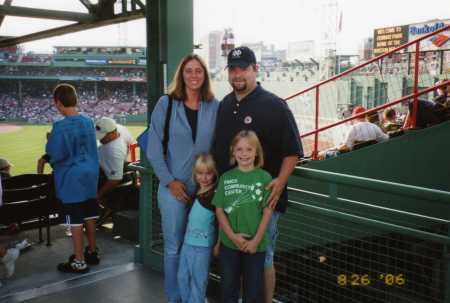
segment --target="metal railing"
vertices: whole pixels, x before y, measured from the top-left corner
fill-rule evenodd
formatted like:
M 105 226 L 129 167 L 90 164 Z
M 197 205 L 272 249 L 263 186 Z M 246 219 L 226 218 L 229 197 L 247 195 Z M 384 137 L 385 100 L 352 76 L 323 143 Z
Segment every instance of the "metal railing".
M 328 83 L 342 78 L 375 62 L 377 62 L 392 55 L 397 52 L 407 49 L 411 46 L 415 46 L 414 59 L 412 94 L 408 96 L 392 102 L 388 105 L 374 109 L 360 115 L 359 117 L 365 114 L 375 112 L 379 110 L 408 99 L 413 99 L 412 121 L 411 126 L 413 129 L 416 125 L 416 118 L 418 107 L 418 96 L 426 92 L 423 90 L 419 91 L 419 75 L 420 43 L 424 40 L 441 33 L 450 29 L 450 24 L 436 31 L 423 36 L 383 54 L 347 70 L 326 80 L 322 81 L 284 99 L 287 101 L 312 91 L 315 91 L 315 103 L 314 126 L 314 131 L 310 132 L 301 136 L 301 139 L 314 134 L 314 145 L 312 155 L 313 159 L 317 159 L 319 144 L 319 133 L 324 130 L 343 124 L 353 119 L 346 119 L 322 128 L 319 127 L 319 119 L 320 115 L 319 111 L 321 96 L 320 98 L 321 87 Z M 435 86 L 426 91 L 436 90 L 438 86 Z M 450 81 L 446 81 L 447 85 Z
M 277 274 L 276 302 L 293 302 L 312 303 L 323 302 L 368 302 L 372 303 L 399 302 L 417 302 L 448 303 L 450 298 L 450 196 L 449 192 L 390 182 L 299 167 L 291 177 L 290 197 L 288 211 L 280 218 L 275 263 Z M 147 189 L 141 195 L 140 230 L 140 246 L 137 250 L 137 260 L 161 270 L 163 247 L 160 216 L 156 200 L 158 181 L 150 169 L 133 163 L 131 167 L 139 171 Z M 420 213 L 420 206 L 417 212 L 404 210 L 394 205 L 387 207 L 361 201 L 350 200 L 341 194 L 341 187 L 348 187 L 353 191 L 368 190 L 398 197 L 405 201 L 409 199 L 423 203 L 430 207 L 442 207 L 441 216 L 427 216 Z M 325 184 L 325 191 L 307 191 L 311 188 L 292 186 L 296 181 L 306 179 Z M 212 263 L 211 276 L 215 282 L 219 278 L 217 264 Z
M 316 192 L 291 187 L 288 212 L 281 217 L 279 226 L 280 232 L 275 259 L 275 265 L 277 269 L 277 284 L 276 299 L 280 302 L 372 302 L 422 302 L 445 303 L 450 301 L 450 229 L 450 192 L 441 191 L 413 186 L 305 168 L 297 168 L 292 177 L 312 180 L 325 184 L 328 190 Z M 396 209 L 365 204 L 361 201 L 351 201 L 338 194 L 341 186 L 350 187 L 355 190 L 362 189 L 399 196 L 403 199 L 419 199 L 432 207 L 435 202 L 446 209 L 441 218 L 429 217 Z M 378 218 L 374 219 L 371 209 L 378 209 Z M 390 223 L 388 218 L 395 213 L 395 223 Z M 341 208 L 335 206 L 340 201 Z

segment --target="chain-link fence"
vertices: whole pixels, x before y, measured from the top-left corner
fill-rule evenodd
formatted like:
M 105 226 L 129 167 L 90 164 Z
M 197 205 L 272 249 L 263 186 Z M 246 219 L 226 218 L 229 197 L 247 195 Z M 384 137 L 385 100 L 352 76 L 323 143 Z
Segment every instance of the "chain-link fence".
M 442 216 L 400 209 L 401 205 L 393 203 L 391 208 L 321 193 L 310 192 L 293 187 L 289 189 L 290 193 L 289 207 L 287 213 L 281 216 L 275 259 L 277 274 L 277 284 L 275 300 L 279 302 L 300 302 L 304 303 L 333 302 L 345 302 L 396 303 L 409 302 L 446 303 L 450 298 L 449 237 L 450 233 L 449 206 L 443 203 L 438 211 Z M 158 182 L 154 176 L 152 190 L 151 253 L 160 257 L 163 253 L 163 246 L 160 215 L 156 200 Z M 220 279 L 217 263 L 213 260 L 210 278 L 216 282 Z M 407 204 L 413 193 L 406 188 L 403 198 Z M 427 190 L 433 200 L 433 191 Z M 449 193 L 444 192 L 448 200 Z M 390 183 L 386 182 L 388 191 Z

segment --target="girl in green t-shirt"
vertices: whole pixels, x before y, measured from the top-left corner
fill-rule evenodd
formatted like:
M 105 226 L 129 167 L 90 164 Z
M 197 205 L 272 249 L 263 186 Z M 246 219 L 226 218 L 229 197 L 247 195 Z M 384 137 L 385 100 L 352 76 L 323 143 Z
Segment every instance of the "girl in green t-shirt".
M 269 193 L 266 187 L 272 179 L 269 173 L 262 169 L 264 160 L 262 147 L 255 132 L 249 130 L 245 130 L 238 133 L 233 140 L 230 149 L 230 161 L 232 165 L 237 164 L 237 166 L 223 174 L 219 180 L 217 190 L 212 202 L 216 207 L 216 213 L 220 226 L 219 238 L 221 242 L 219 256 L 219 262 L 221 273 L 221 279 L 222 297 L 224 302 L 238 302 L 241 284 L 240 279 L 242 275 L 244 302 L 263 302 L 263 285 L 265 252 L 267 243 L 265 234 L 272 215 L 272 211 L 267 204 Z

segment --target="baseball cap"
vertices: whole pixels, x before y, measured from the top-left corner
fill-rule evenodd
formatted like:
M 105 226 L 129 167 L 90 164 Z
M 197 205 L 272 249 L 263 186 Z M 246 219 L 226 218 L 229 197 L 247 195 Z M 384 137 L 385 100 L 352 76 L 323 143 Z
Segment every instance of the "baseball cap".
M 96 136 L 98 140 L 100 140 L 108 133 L 113 131 L 117 129 L 117 125 L 114 119 L 107 117 L 103 117 L 97 121 L 96 124 Z
M 12 167 L 13 166 L 7 159 L 1 158 L 0 159 L 0 170 L 2 170 L 8 167 Z
M 256 57 L 254 53 L 250 48 L 243 46 L 234 49 L 229 52 L 227 59 L 227 66 L 228 68 L 232 67 L 236 67 L 245 68 L 252 64 L 256 64 Z
M 360 106 L 357 106 L 353 109 L 352 114 L 352 116 L 355 116 L 362 113 L 366 111 L 366 109 L 362 106 L 358 105 Z

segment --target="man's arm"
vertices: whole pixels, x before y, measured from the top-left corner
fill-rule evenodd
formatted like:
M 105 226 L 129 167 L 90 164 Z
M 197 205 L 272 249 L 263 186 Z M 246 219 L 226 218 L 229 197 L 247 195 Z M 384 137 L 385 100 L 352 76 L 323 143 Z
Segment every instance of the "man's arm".
M 279 174 L 276 178 L 272 180 L 266 188 L 272 191 L 268 199 L 268 204 L 271 209 L 275 208 L 282 193 L 288 181 L 289 176 L 291 175 L 295 168 L 297 164 L 299 159 L 297 155 L 288 156 L 284 157 L 282 163 L 281 168 Z

